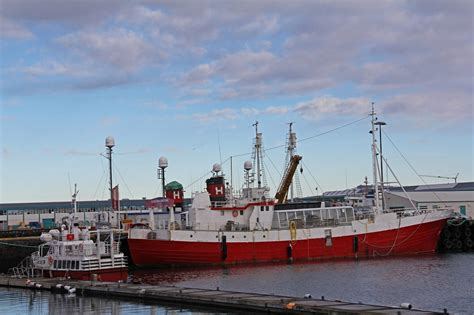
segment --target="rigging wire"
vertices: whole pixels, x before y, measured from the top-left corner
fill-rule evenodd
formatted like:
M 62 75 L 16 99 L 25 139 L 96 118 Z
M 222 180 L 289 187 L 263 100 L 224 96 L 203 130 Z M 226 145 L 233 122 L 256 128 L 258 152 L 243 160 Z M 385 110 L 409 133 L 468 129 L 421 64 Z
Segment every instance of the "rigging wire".
M 276 189 L 278 189 L 276 185 L 275 186 L 275 182 L 272 176 L 271 177 L 271 172 L 267 172 L 273 185 L 275 188 Z M 262 168 L 265 168 L 264 160 L 262 158 Z
M 312 187 L 309 183 L 309 182 L 306 177 L 304 173 L 302 173 L 303 178 L 308 187 L 310 192 L 314 189 Z
M 268 154 L 266 154 L 266 158 L 267 157 L 271 164 L 277 172 L 280 177 L 282 177 L 282 175 L 279 170 L 276 166 L 274 162 L 272 160 Z
M 301 139 L 296 141 L 296 143 L 299 143 L 316 138 L 330 133 L 355 124 L 369 118 L 369 116 L 365 115 L 363 117 L 356 120 L 337 127 L 323 132 L 318 134 Z M 232 158 L 245 156 L 250 155 L 253 153 L 251 152 L 247 152 L 245 153 L 238 154 L 232 155 L 230 156 L 221 163 L 221 166 L 225 164 L 227 162 Z M 280 145 L 278 145 L 273 147 L 267 148 L 263 151 L 269 151 L 285 147 L 287 143 Z M 211 172 L 207 172 L 197 180 L 185 187 L 186 189 L 209 174 Z M 315 179 L 313 176 L 313 178 L 323 193 L 323 189 Z M 312 176 L 311 171 L 310 174 Z
M 425 180 L 423 178 L 416 170 L 413 166 L 403 154 L 384 130 L 383 133 L 387 138 L 399 154 L 407 164 L 410 168 L 420 179 L 426 186 L 431 187 L 431 185 L 427 184 Z M 438 194 L 434 191 L 431 191 L 440 202 L 445 204 L 446 208 L 447 206 L 446 202 L 442 200 Z M 383 159 L 384 159 L 387 166 L 388 166 L 388 164 L 384 157 Z M 392 175 L 394 175 L 393 173 L 392 171 Z
M 324 190 L 310 170 L 303 161 L 303 160 L 301 161 L 303 165 L 315 182 L 318 187 L 321 191 L 321 195 L 325 194 L 324 193 Z
M 220 136 L 219 129 L 217 129 L 217 135 L 218 145 L 219 153 L 220 163 L 222 166 L 222 156 L 221 149 Z
M 207 172 L 202 176 L 190 184 L 186 186 L 185 185 L 185 189 L 186 189 L 193 185 L 204 178 L 204 177 L 209 175 L 211 172 L 209 171 Z
M 135 198 L 133 194 L 129 188 L 122 175 L 120 171 L 116 166 L 116 161 L 113 166 L 114 171 L 116 171 L 119 175 L 126 188 L 133 199 L 135 199 Z

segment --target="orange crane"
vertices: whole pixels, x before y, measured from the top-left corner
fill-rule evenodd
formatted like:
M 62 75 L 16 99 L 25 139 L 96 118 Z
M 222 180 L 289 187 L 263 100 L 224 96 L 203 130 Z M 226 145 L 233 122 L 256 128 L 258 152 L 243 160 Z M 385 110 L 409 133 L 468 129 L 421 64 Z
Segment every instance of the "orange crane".
M 285 203 L 287 199 L 289 187 L 290 187 L 293 177 L 298 166 L 299 162 L 302 158 L 302 157 L 298 155 L 295 155 L 291 157 L 291 158 L 287 168 L 285 172 L 275 197 L 277 200 L 277 204 Z

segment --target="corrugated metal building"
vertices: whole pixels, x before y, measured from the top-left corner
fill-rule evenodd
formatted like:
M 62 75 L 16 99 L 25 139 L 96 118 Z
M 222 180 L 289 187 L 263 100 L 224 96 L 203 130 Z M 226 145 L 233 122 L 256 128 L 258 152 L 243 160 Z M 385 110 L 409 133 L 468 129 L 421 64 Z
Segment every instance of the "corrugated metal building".
M 408 186 L 404 187 L 406 193 L 400 188 L 391 187 L 386 193 L 387 206 L 392 209 L 404 207 L 412 207 L 410 200 L 410 198 L 417 208 L 426 210 L 431 209 L 442 208 L 447 206 L 452 207 L 458 212 L 469 217 L 474 218 L 474 182 L 466 182 L 462 183 L 458 183 L 438 184 L 428 185 Z

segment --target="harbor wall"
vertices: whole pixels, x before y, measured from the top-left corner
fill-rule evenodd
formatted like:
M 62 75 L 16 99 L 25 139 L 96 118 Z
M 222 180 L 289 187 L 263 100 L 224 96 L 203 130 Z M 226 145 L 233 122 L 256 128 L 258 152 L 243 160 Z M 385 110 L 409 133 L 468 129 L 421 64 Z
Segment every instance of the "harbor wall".
M 42 242 L 39 238 L 39 236 L 29 236 L 25 237 L 0 238 L 0 273 L 7 273 L 9 269 L 16 266 L 26 257 L 31 255 L 37 248 Z

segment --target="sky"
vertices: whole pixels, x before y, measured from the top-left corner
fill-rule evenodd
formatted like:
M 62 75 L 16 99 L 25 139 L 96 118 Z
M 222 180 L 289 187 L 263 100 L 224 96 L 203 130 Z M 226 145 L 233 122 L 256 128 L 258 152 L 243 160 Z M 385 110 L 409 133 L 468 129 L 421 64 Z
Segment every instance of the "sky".
M 161 189 L 157 175 L 158 157 L 167 156 L 166 182 L 175 180 L 185 185 L 186 197 L 202 189 L 214 163 L 220 163 L 228 181 L 237 189 L 243 186 L 243 163 L 250 159 L 256 122 L 263 137 L 267 183 L 273 195 L 280 181 L 285 163 L 285 141 L 290 121 L 299 141 L 296 152 L 303 156 L 300 183 L 304 196 L 348 188 L 364 183 L 365 175 L 372 181 L 370 124 L 369 113 L 373 101 L 379 119 L 387 123 L 383 128 L 383 154 L 403 185 L 450 182 L 454 180 L 417 176 L 422 175 L 454 177 L 458 172 L 460 182 L 473 180 L 474 5 L 472 1 L 387 1 L 373 0 L 351 1 L 124 1 L 0 0 L 0 150 L 0 202 L 61 201 L 70 199 L 72 186 L 77 182 L 80 200 L 108 199 L 107 161 L 104 157 L 106 136 L 114 136 L 116 144 L 113 150 L 114 184 L 119 184 L 121 198 L 159 197 Z M 388 182 L 396 178 L 389 173 Z

